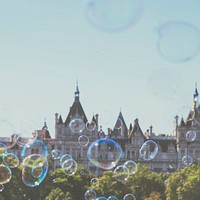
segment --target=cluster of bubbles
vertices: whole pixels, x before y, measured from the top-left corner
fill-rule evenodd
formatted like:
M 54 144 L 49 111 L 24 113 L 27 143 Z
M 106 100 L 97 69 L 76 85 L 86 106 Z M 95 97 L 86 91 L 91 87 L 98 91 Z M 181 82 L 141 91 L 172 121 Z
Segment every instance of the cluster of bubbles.
M 95 191 L 95 190 L 90 189 L 92 190 L 87 190 L 84 195 L 85 199 L 86 200 L 119 200 L 119 198 L 113 195 L 112 195 L 107 198 L 105 196 L 101 196 L 97 197 L 97 195 Z M 130 193 L 128 193 L 124 195 L 123 200 L 136 200 L 136 197 L 132 194 Z

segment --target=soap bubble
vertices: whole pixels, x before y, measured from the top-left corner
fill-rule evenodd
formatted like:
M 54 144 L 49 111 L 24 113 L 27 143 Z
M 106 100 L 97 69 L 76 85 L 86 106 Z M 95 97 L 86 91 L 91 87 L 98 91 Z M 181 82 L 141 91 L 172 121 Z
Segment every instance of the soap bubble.
M 94 187 L 98 187 L 99 185 L 99 179 L 97 178 L 92 178 L 90 182 L 91 186 Z
M 137 172 L 137 164 L 133 161 L 131 160 L 129 160 L 125 162 L 124 165 L 129 171 L 129 175 L 134 174 Z
M 78 166 L 76 161 L 72 159 L 69 159 L 65 161 L 62 165 L 62 169 L 65 174 L 71 176 L 75 174 L 77 170 L 77 168 Z
M 119 165 L 121 166 L 116 167 L 114 171 L 114 175 L 116 180 L 120 182 L 124 182 L 128 180 L 129 175 L 129 171 L 128 168 L 123 165 Z
M 79 118 L 77 117 L 75 118 L 74 118 L 70 121 L 69 126 L 70 130 L 74 133 L 81 133 L 85 128 L 85 124 L 83 120 L 81 119 L 83 118 Z
M 60 150 L 56 149 L 55 149 L 51 151 L 50 155 L 53 160 L 59 160 L 61 158 L 62 152 Z
M 139 153 L 140 151 L 140 154 L 141 158 L 148 161 L 153 159 L 157 154 L 158 150 L 158 146 L 155 142 L 151 140 L 147 140 L 147 141 L 143 143 L 142 148 L 141 146 Z
M 26 157 L 32 154 L 40 154 L 42 156 L 47 158 L 48 156 L 48 149 L 46 144 L 41 140 L 37 140 L 39 139 L 35 140 L 35 142 L 29 145 L 26 145 L 22 148 L 21 155 L 22 160 Z
M 189 166 L 193 163 L 193 159 L 190 155 L 186 155 L 182 157 L 182 161 L 183 165 L 188 166 Z
M 123 198 L 123 200 L 136 200 L 136 198 L 133 194 L 130 193 L 126 194 Z
M 91 122 L 87 122 L 86 125 L 86 129 L 90 131 L 94 131 L 96 127 L 96 123 L 93 121 Z
M 0 143 L 0 156 L 4 156 L 7 152 L 7 149 L 5 144 L 1 142 Z
M 101 139 L 94 141 L 90 146 L 87 152 L 87 154 L 88 158 L 91 163 L 99 168 L 107 170 L 114 168 L 120 159 L 122 155 L 122 149 L 119 144 L 114 141 L 110 139 Z
M 187 61 L 192 59 L 193 58 L 199 53 L 200 49 L 200 31 L 193 25 L 186 22 L 180 21 L 171 21 L 162 25 L 159 30 L 158 49 L 161 55 L 166 59 L 170 61 L 179 62 Z
M 18 166 L 19 164 L 19 159 L 15 154 L 11 153 L 8 153 L 3 155 L 3 160 L 4 164 L 8 166 L 10 168 L 14 168 Z
M 69 154 L 64 154 L 60 159 L 60 165 L 62 166 L 63 163 L 67 160 L 72 159 L 72 156 Z
M 89 0 L 87 3 L 85 11 L 86 19 L 93 25 L 98 28 L 108 31 L 118 31 L 129 27 L 137 22 L 141 14 L 142 8 L 142 1 L 140 0 Z
M 5 165 L 1 164 L 0 165 L 0 184 L 4 184 L 9 182 L 10 181 L 12 177 L 12 173 L 9 167 Z
M 110 196 L 106 199 L 109 200 L 119 200 L 117 197 L 112 195 L 113 196 Z
M 95 200 L 96 198 L 96 192 L 93 190 L 87 190 L 84 195 L 85 199 L 86 200 Z
M 41 182 L 45 179 L 48 169 L 48 163 L 46 158 L 39 154 L 34 154 L 27 156 L 23 161 L 22 176 L 22 180 L 25 185 L 29 187 L 34 187 L 40 185 Z
M 0 191 L 1 193 L 4 189 L 4 185 L 2 184 L 0 184 Z
M 89 142 L 89 138 L 85 135 L 81 135 L 80 137 L 79 135 L 78 142 L 80 145 L 81 146 L 85 147 L 88 146 Z
M 196 132 L 194 131 L 188 131 L 186 134 L 186 140 L 190 142 L 193 142 L 196 138 Z

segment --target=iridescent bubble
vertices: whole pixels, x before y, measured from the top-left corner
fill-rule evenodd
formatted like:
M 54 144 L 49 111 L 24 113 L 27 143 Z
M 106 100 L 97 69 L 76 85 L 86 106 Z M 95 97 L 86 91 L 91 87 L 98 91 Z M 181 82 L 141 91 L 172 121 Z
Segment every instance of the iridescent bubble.
M 142 1 L 140 0 L 89 0 L 87 3 L 85 11 L 86 19 L 93 25 L 98 28 L 108 31 L 118 31 L 129 27 L 137 22 L 140 16 L 142 9 Z
M 124 182 L 128 180 L 129 175 L 129 171 L 128 168 L 123 165 L 119 165 L 121 166 L 116 167 L 114 171 L 114 175 L 116 180 L 120 182 Z
M 45 178 L 48 171 L 48 163 L 46 158 L 39 154 L 34 154 L 26 157 L 23 161 L 22 176 L 22 180 L 25 185 L 30 187 L 34 187 L 40 185 L 40 184 Z M 38 171 L 35 169 L 39 169 Z
M 85 199 L 86 200 L 95 200 L 96 198 L 96 192 L 93 190 L 87 190 L 84 195 Z
M 51 151 L 50 155 L 53 160 L 59 160 L 61 157 L 62 153 L 59 149 L 55 149 Z
M 90 131 L 94 131 L 96 127 L 96 123 L 93 121 L 91 122 L 87 122 L 86 125 L 86 129 Z
M 35 129 L 35 125 L 33 121 L 31 120 L 23 120 L 21 124 L 20 125 L 20 134 L 18 136 L 17 144 L 22 147 L 24 147 L 26 145 L 30 145 L 35 142 L 36 138 L 37 140 L 38 133 Z
M 119 200 L 117 197 L 112 195 L 113 196 L 110 196 L 106 199 L 109 200 Z
M 137 164 L 133 161 L 131 160 L 129 160 L 125 162 L 124 165 L 129 171 L 129 175 L 134 174 L 137 172 L 138 168 L 137 169 Z
M 130 193 L 126 194 L 123 198 L 123 200 L 136 200 L 136 198 L 133 194 Z
M 99 186 L 99 179 L 97 178 L 92 178 L 90 182 L 91 186 L 94 187 L 94 188 Z
M 34 178 L 40 178 L 42 176 L 43 172 L 43 166 L 34 166 L 32 169 L 32 174 Z
M 193 142 L 196 138 L 196 132 L 194 131 L 188 131 L 186 134 L 186 140 L 190 142 Z
M 22 160 L 26 157 L 32 154 L 39 154 L 44 157 L 47 158 L 48 156 L 48 149 L 46 144 L 41 140 L 37 140 L 39 139 L 35 140 L 35 142 L 29 145 L 26 145 L 22 148 L 21 155 Z
M 148 161 L 151 160 L 157 155 L 158 151 L 158 146 L 155 142 L 151 140 L 147 140 L 146 143 L 145 141 L 139 151 L 140 155 L 141 158 Z
M 0 156 L 4 156 L 7 152 L 7 149 L 5 144 L 1 142 L 0 143 Z
M 15 134 L 15 128 L 14 126 L 10 121 L 6 120 L 4 121 L 0 121 L 0 133 L 1 139 L 0 137 L 0 142 L 3 142 L 6 146 L 7 149 L 9 149 L 15 146 L 17 142 L 18 136 L 19 135 Z
M 186 155 L 182 157 L 182 161 L 183 165 L 188 166 L 189 166 L 193 163 L 193 159 L 190 155 Z
M 0 165 L 0 184 L 4 184 L 9 182 L 10 181 L 12 177 L 12 173 L 9 167 L 5 165 L 1 164 Z
M 79 145 L 85 147 L 87 147 L 89 143 L 89 138 L 85 135 L 81 135 L 80 137 L 79 135 L 78 141 Z
M 69 154 L 64 154 L 60 159 L 60 165 L 62 166 L 63 163 L 67 160 L 72 159 L 72 156 Z
M 162 25 L 159 30 L 158 49 L 158 50 L 163 57 L 169 61 L 180 62 L 191 60 L 193 58 L 199 53 L 200 49 L 200 31 L 193 25 L 183 21 L 171 21 Z
M 166 101 L 170 101 L 175 99 L 180 95 L 181 91 L 181 77 L 178 72 L 172 69 L 166 68 L 161 68 L 153 71 L 152 72 L 147 80 L 147 87 L 150 92 L 155 96 Z
M 103 169 L 108 170 L 114 168 L 120 159 L 122 155 L 122 149 L 120 145 L 114 141 L 110 139 L 101 139 L 94 141 L 90 146 L 87 152 L 87 155 L 90 162 L 97 167 Z
M 0 191 L 1 193 L 4 189 L 4 185 L 2 184 L 0 184 Z
M 74 118 L 70 121 L 69 126 L 70 130 L 74 133 L 81 133 L 85 128 L 85 124 L 83 120 L 81 119 L 83 118 L 80 118 L 76 117 L 78 118 Z
M 3 160 L 4 164 L 8 166 L 10 168 L 14 168 L 18 166 L 19 164 L 19 159 L 15 154 L 11 153 L 8 153 L 3 155 Z
M 77 170 L 77 168 L 78 166 L 76 161 L 72 159 L 69 159 L 65 161 L 62 165 L 62 169 L 65 174 L 71 176 L 75 174 Z

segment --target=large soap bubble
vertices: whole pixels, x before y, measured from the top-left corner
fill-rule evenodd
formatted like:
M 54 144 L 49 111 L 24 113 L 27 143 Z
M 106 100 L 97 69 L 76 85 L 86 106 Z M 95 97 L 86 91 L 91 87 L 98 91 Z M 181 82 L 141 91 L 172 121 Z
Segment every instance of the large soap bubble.
M 89 0 L 86 5 L 85 14 L 86 18 L 91 24 L 100 29 L 101 29 L 109 31 L 118 31 L 122 29 L 126 28 L 136 23 L 138 20 L 140 16 L 142 9 L 142 0 Z
M 9 167 L 6 166 L 2 164 L 0 164 L 0 184 L 4 184 L 9 182 L 10 181 L 12 177 L 12 173 Z
M 158 50 L 163 57 L 168 60 L 177 62 L 186 61 L 190 60 L 198 54 L 200 50 L 200 31 L 194 26 L 193 25 L 186 22 L 180 21 L 171 21 L 162 25 L 159 30 Z
M 140 154 L 141 158 L 148 161 L 153 159 L 157 154 L 158 150 L 158 146 L 155 142 L 151 140 L 147 140 L 147 141 L 143 143 L 142 148 L 141 146 L 139 153 L 140 151 Z
M 76 118 L 74 118 L 70 121 L 69 126 L 70 130 L 74 133 L 81 133 L 85 128 L 85 124 L 83 120 L 81 119 L 83 118 L 74 117 Z
M 109 170 L 115 167 L 122 155 L 122 149 L 118 143 L 113 140 L 109 139 L 100 139 L 95 141 L 94 141 L 90 146 L 87 153 L 88 158 L 91 163 L 96 166 L 102 169 Z
M 3 160 L 4 164 L 8 166 L 10 168 L 14 168 L 18 166 L 19 164 L 19 159 L 15 154 L 11 153 L 8 153 L 3 156 Z

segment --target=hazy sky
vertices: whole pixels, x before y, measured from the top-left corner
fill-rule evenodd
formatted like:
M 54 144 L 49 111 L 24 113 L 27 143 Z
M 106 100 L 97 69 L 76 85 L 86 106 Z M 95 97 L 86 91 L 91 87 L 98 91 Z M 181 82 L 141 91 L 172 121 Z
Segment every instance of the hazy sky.
M 200 53 L 196 50 L 200 49 L 198 30 L 200 30 L 200 0 L 144 0 L 142 12 L 135 5 L 139 0 L 133 0 L 131 5 L 135 6 L 136 15 L 128 14 L 124 12 L 115 20 L 115 24 L 108 20 L 109 16 L 108 9 L 113 14 L 119 1 L 109 0 L 110 4 L 106 5 L 104 0 L 93 1 L 90 5 L 89 15 L 85 14 L 87 1 L 81 0 L 0 0 L 0 89 L 1 93 L 0 104 L 0 136 L 9 136 L 11 131 L 19 132 L 25 129 L 40 129 L 43 125 L 45 117 L 52 136 L 54 137 L 54 113 L 60 113 L 65 119 L 74 100 L 74 93 L 77 79 L 79 84 L 81 102 L 88 119 L 91 119 L 93 114 L 100 113 L 100 122 L 105 130 L 109 127 L 113 128 L 120 110 L 121 109 L 128 127 L 137 117 L 144 133 L 152 124 L 155 134 L 163 133 L 168 134 L 173 134 L 173 122 L 175 114 L 186 118 L 192 104 L 196 80 L 200 88 Z M 135 22 L 123 28 L 126 23 L 131 21 Z M 159 40 L 159 33 L 163 35 L 163 40 Z M 184 41 L 179 45 L 175 44 L 180 40 Z M 105 16 L 98 22 L 99 16 Z M 189 51 L 183 51 L 186 45 Z M 131 1 L 126 0 L 128 6 Z M 101 12 L 101 8 L 107 11 Z M 111 29 L 116 26 L 117 30 Z

